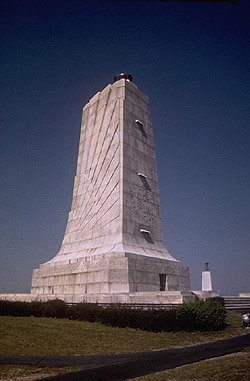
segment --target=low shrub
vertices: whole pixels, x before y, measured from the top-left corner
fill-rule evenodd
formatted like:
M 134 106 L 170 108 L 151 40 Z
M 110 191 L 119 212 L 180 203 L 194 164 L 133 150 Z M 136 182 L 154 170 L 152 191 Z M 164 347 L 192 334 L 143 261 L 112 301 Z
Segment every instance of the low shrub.
M 39 315 L 44 317 L 63 318 L 68 317 L 68 312 L 69 308 L 67 304 L 64 301 L 57 299 L 48 301 L 44 302 L 41 302 L 41 307 L 42 315 Z
M 21 316 L 42 316 L 42 304 L 43 303 L 34 301 L 32 302 L 10 301 L 4 300 L 0 300 L 0 315 Z
M 211 299 L 208 299 L 204 301 L 196 301 L 181 305 L 176 310 L 176 325 L 177 329 L 189 332 L 196 331 L 212 331 L 219 330 L 225 328 L 225 324 L 226 312 L 225 307 L 218 302 Z
M 149 321 L 148 316 L 151 312 L 141 309 L 135 309 L 126 307 L 122 305 L 118 307 L 112 307 L 104 308 L 100 316 L 100 321 L 104 324 L 113 326 L 117 326 L 123 328 L 128 327 L 133 328 L 137 328 L 146 330 L 147 321 Z
M 100 316 L 100 322 L 107 325 L 117 326 L 123 328 L 127 327 L 149 331 L 159 332 L 164 331 L 168 331 L 168 332 L 177 330 L 176 323 L 176 310 L 174 309 L 140 309 L 134 309 L 121 306 L 119 307 L 110 307 L 103 309 L 103 310 Z
M 99 316 L 101 312 L 102 308 L 97 305 L 98 304 L 90 303 L 76 303 L 78 304 L 73 304 L 69 307 L 68 316 L 70 319 L 75 320 L 83 320 L 91 322 L 99 321 Z
M 215 302 L 217 302 L 223 306 L 225 305 L 225 301 L 223 297 L 216 296 L 218 297 L 213 297 L 206 300 L 209 300 Z
M 31 303 L 26 302 L 22 302 L 18 301 L 13 302 L 5 300 L 0 300 L 0 315 L 20 316 L 31 316 Z
M 0 315 L 21 316 L 49 317 L 63 318 L 68 316 L 68 306 L 64 301 L 55 299 L 57 300 L 45 301 L 47 302 L 35 301 L 30 302 L 12 301 L 0 300 Z
M 111 306 L 106 308 L 90 303 L 81 303 L 68 306 L 63 300 L 55 300 L 44 302 L 18 302 L 0 301 L 0 315 L 25 316 L 36 316 L 60 318 L 67 318 L 75 320 L 83 320 L 91 322 L 100 322 L 104 324 L 123 328 L 127 327 L 149 331 L 159 332 L 164 331 L 168 332 L 173 331 L 184 331 L 188 332 L 197 331 L 213 331 L 223 329 L 225 325 L 226 310 L 219 300 L 213 298 L 203 301 L 196 301 L 184 304 L 175 308 L 169 309 L 135 309 L 127 307 L 123 305 L 115 306 Z

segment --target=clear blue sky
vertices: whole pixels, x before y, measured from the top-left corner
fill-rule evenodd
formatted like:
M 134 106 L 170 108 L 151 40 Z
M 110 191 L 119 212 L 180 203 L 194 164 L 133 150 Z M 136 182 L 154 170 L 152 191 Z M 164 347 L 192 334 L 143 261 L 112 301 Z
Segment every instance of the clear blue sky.
M 190 268 L 192 289 L 201 289 L 201 274 L 205 260 L 210 263 L 214 288 L 227 295 L 250 291 L 250 135 L 249 131 L 250 65 L 250 2 L 241 0 L 235 5 L 229 2 L 122 1 L 45 0 L 1 0 L 0 5 L 0 58 L 1 134 L 0 183 L 1 189 L 0 292 L 29 292 L 32 270 L 53 257 L 59 250 L 70 209 L 78 146 L 82 106 L 98 91 L 102 90 L 120 72 L 131 73 L 139 89 L 149 96 L 154 130 L 161 200 L 161 208 L 166 246 L 173 256 Z

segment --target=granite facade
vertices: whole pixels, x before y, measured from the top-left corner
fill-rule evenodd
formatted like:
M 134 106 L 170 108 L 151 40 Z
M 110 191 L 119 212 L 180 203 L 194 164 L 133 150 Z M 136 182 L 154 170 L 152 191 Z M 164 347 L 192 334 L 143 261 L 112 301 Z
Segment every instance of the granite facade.
M 31 293 L 35 295 L 78 297 L 82 300 L 90 294 L 100 300 L 107 294 L 109 299 L 115 294 L 118 301 L 120 293 L 122 301 L 130 293 L 146 293 L 150 295 L 161 292 L 188 293 L 190 289 L 189 270 L 169 254 L 164 245 L 163 240 L 159 194 L 153 134 L 148 98 L 138 90 L 134 83 L 125 79 L 121 79 L 97 94 L 87 103 L 83 109 L 77 168 L 74 184 L 72 204 L 62 245 L 56 256 L 33 271 Z

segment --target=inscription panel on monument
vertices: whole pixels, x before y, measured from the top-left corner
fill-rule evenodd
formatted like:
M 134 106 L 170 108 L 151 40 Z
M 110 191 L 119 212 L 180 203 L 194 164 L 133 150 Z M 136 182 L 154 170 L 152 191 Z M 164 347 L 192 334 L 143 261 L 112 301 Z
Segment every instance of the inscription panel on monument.
M 143 186 L 138 185 L 138 183 L 132 182 L 130 186 L 131 204 L 131 214 L 132 220 L 140 224 L 144 224 L 149 226 L 153 226 L 155 218 L 157 211 L 153 203 L 153 197 L 151 192 L 146 190 Z

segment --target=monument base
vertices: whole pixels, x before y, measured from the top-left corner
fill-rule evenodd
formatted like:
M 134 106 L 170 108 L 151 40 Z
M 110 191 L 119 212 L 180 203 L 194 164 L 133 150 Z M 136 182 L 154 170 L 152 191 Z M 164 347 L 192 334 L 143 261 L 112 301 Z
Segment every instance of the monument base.
M 196 300 L 195 299 L 195 295 L 191 292 L 173 291 L 164 291 L 162 292 L 142 292 L 114 294 L 96 294 L 74 295 L 47 295 L 25 294 L 0 294 L 0 300 L 17 301 L 27 302 L 38 301 L 45 301 L 57 299 L 63 300 L 67 303 L 87 303 L 110 304 L 143 304 L 141 305 L 150 304 L 163 304 L 170 305 L 181 304 Z
M 196 295 L 197 298 L 201 300 L 205 300 L 209 298 L 220 297 L 220 292 L 216 290 L 212 291 L 207 291 L 199 290 L 195 290 L 197 291 L 192 291 L 193 294 Z
M 88 299 L 88 295 L 100 295 L 100 301 L 105 295 L 105 299 L 113 300 L 119 294 L 123 295 L 121 299 L 113 302 L 123 302 L 125 294 L 136 293 L 167 292 L 190 292 L 189 274 L 189 270 L 176 260 L 171 260 L 163 257 L 153 257 L 123 252 L 123 253 L 112 252 L 93 256 L 89 256 L 66 261 L 48 262 L 39 266 L 41 267 L 33 271 L 32 281 L 31 294 L 42 295 L 52 295 L 58 298 L 64 295 L 75 295 L 80 301 L 84 301 Z M 151 301 L 147 301 L 145 296 L 142 303 L 151 303 Z M 131 302 L 124 301 L 126 304 Z

